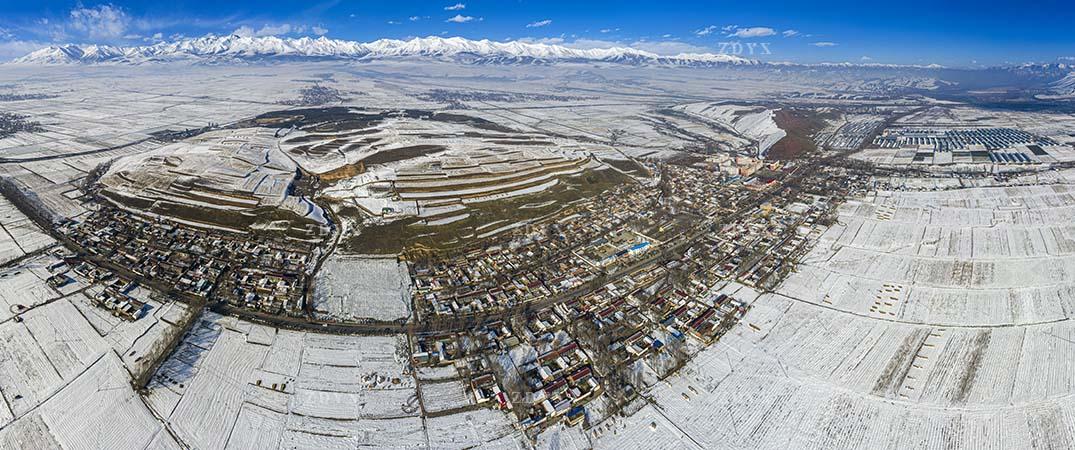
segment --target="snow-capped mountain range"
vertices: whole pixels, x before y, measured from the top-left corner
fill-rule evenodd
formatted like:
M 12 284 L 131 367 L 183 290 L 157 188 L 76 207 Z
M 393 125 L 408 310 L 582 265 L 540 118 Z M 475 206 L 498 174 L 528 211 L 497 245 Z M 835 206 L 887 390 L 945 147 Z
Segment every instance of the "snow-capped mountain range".
M 518 65 L 572 63 L 603 63 L 639 66 L 688 67 L 739 67 L 765 71 L 775 76 L 812 78 L 847 83 L 856 90 L 869 91 L 918 90 L 935 90 L 939 88 L 986 89 L 997 86 L 1029 88 L 1054 95 L 1075 97 L 1075 67 L 1069 64 L 1029 64 L 979 69 L 950 69 L 939 66 L 835 63 L 805 64 L 786 62 L 762 62 L 733 55 L 705 53 L 683 53 L 676 55 L 663 55 L 628 47 L 580 49 L 567 46 L 521 41 L 500 42 L 459 38 L 426 37 L 407 40 L 382 39 L 367 43 L 325 38 L 299 38 L 228 36 L 207 35 L 144 46 L 127 47 L 89 44 L 73 44 L 43 48 L 11 62 L 20 65 L 135 65 L 172 62 L 213 65 L 263 63 L 321 60 L 351 61 L 420 58 L 468 64 Z
M 661 65 L 703 67 L 721 65 L 756 65 L 758 61 L 725 54 L 694 54 L 662 55 L 626 47 L 579 49 L 564 46 L 516 41 L 500 42 L 459 38 L 426 37 L 407 40 L 383 39 L 366 43 L 325 38 L 298 38 L 227 36 L 210 35 L 145 46 L 125 47 L 101 45 L 68 45 L 47 47 L 14 60 L 13 64 L 51 65 L 74 64 L 138 64 L 180 61 L 209 64 L 274 61 L 279 60 L 370 60 L 390 58 L 423 57 L 470 63 L 515 64 L 540 64 L 562 62 L 601 62 L 638 65 Z

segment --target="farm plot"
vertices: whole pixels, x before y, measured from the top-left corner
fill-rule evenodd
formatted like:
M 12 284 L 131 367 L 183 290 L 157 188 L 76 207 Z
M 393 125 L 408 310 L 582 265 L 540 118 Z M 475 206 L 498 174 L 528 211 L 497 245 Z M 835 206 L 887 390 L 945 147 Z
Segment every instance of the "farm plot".
M 312 299 L 315 314 L 323 320 L 340 321 L 358 321 L 365 318 L 385 321 L 407 319 L 411 314 L 410 278 L 406 266 L 392 258 L 370 258 L 332 255 L 324 264 L 314 282 L 314 292 Z
M 656 447 L 669 440 L 679 440 L 678 446 L 720 448 L 729 443 L 746 448 L 872 448 L 890 445 L 910 445 L 927 448 L 1004 448 L 1031 440 L 1061 447 L 1072 445 L 1069 434 L 1048 432 L 1051 426 L 1071 419 L 1070 382 L 1058 377 L 1064 370 L 1027 353 L 1019 363 L 1011 358 L 1019 354 L 1021 330 L 1001 329 L 950 330 L 876 321 L 767 295 L 760 299 L 741 324 L 720 342 L 724 344 L 703 350 L 677 374 L 648 391 L 655 403 L 624 419 L 607 419 L 590 431 L 595 448 L 612 448 L 635 441 Z M 1018 379 L 1015 373 L 1041 373 L 1034 379 Z M 1020 386 L 1035 386 L 1036 397 Z M 1014 385 L 1017 398 L 1008 396 Z
M 206 449 L 222 448 L 246 398 L 246 379 L 265 356 L 265 348 L 245 345 L 245 336 L 224 328 L 212 347 L 196 366 L 197 371 L 189 381 L 178 404 L 167 416 L 173 428 L 187 444 Z
M 122 367 L 122 363 L 114 353 L 108 352 L 103 355 L 84 372 L 33 411 L 0 430 L 0 448 L 44 448 L 51 447 L 74 448 L 145 448 L 153 441 L 162 446 L 175 443 L 130 387 L 127 373 Z
M 4 197 L 0 195 L 0 265 L 4 264 L 52 245 L 55 241 L 49 236 L 43 232 L 10 202 Z
M 485 445 L 492 447 L 505 444 L 504 440 L 509 441 L 511 447 L 519 448 L 523 437 L 514 429 L 515 419 L 500 411 L 485 409 L 476 410 L 438 417 L 426 417 L 426 429 L 429 439 L 429 448 L 462 448 L 481 447 Z
M 473 404 L 470 394 L 466 390 L 466 386 L 463 382 L 455 380 L 448 381 L 428 382 L 421 383 L 420 388 L 423 403 L 428 413 L 436 413 L 464 408 Z
M 0 324 L 0 392 L 16 417 L 29 412 L 61 387 L 81 374 L 108 349 L 108 344 L 100 337 L 67 299 L 61 299 L 30 310 L 22 314 L 23 322 L 7 321 Z
M 432 427 L 422 415 L 415 378 L 410 374 L 403 336 L 357 337 L 278 330 L 207 312 L 176 351 L 163 365 L 149 387 L 148 404 L 169 423 L 185 444 L 202 448 L 291 448 L 295 447 L 350 448 L 370 446 L 381 448 L 462 448 L 465 442 L 485 443 L 514 431 L 511 418 L 500 411 L 466 411 L 457 424 L 475 422 L 471 428 L 437 427 L 444 440 L 442 445 L 433 444 Z M 430 398 L 440 398 L 441 408 L 454 408 L 470 401 L 462 385 L 456 385 Z
M 817 304 L 878 318 L 944 325 L 977 325 L 1030 324 L 1068 319 L 1073 308 L 1072 301 L 1075 246 L 1075 229 L 1070 224 L 1075 215 L 1075 198 L 1068 183 L 1040 186 L 988 187 L 916 192 L 882 191 L 872 198 L 851 200 L 840 207 L 838 224 L 830 227 L 804 259 L 799 269 L 777 290 L 785 295 Z
M 34 307 L 61 296 L 45 282 L 49 275 L 40 262 L 35 261 L 26 264 L 21 264 L 17 267 L 6 269 L 0 271 L 0 323 L 9 319 L 18 311 Z

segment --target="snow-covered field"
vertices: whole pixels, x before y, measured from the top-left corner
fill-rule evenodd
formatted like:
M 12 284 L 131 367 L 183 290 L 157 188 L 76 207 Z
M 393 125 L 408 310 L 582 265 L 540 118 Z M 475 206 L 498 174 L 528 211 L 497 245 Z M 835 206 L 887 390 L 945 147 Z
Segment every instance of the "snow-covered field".
M 4 197 L 0 196 L 0 265 L 4 264 L 52 245 L 55 241 L 34 224 L 9 201 Z
M 387 448 L 462 448 L 505 438 L 512 443 L 522 438 L 513 427 L 514 419 L 499 411 L 479 410 L 433 418 L 425 414 L 465 406 L 470 400 L 459 381 L 439 381 L 422 385 L 427 411 L 422 410 L 418 397 L 418 387 L 406 357 L 404 336 L 357 337 L 327 335 L 278 330 L 207 312 L 181 347 L 165 364 L 150 386 L 146 401 L 175 431 L 183 443 L 198 448 L 347 448 L 364 447 Z
M 420 383 L 420 388 L 424 405 L 428 412 L 441 412 L 466 407 L 473 404 L 473 398 L 471 394 L 467 392 L 467 387 L 462 381 L 454 380 L 448 380 L 446 381 L 426 382 Z
M 0 428 L 0 449 L 61 448 L 97 449 L 112 448 L 136 449 L 153 448 L 175 448 L 175 442 L 131 387 L 119 358 L 115 353 L 109 352 L 100 355 L 67 384 L 47 398 L 34 410 L 19 414 L 18 420 Z
M 340 255 L 334 254 L 325 261 L 314 282 L 314 292 L 312 299 L 315 314 L 326 320 L 341 321 L 355 321 L 363 319 L 390 320 L 408 319 L 411 314 L 411 283 L 409 274 L 405 264 L 397 262 L 395 258 L 384 258 Z
M 1070 222 L 1075 201 L 1069 184 L 1051 186 L 991 187 L 943 191 L 881 192 L 874 197 L 853 199 L 841 207 L 838 224 L 830 228 L 800 266 L 775 293 L 760 296 L 742 322 L 717 344 L 702 351 L 677 375 L 649 390 L 654 404 L 625 419 L 612 419 L 589 433 L 595 448 L 672 445 L 697 448 L 1006 448 L 1066 448 L 1073 445 L 1071 418 L 1075 416 L 1075 327 L 1071 322 Z
M 167 446 L 172 440 L 131 387 L 130 372 L 144 369 L 148 360 L 144 358 L 174 325 L 167 322 L 183 307 L 171 303 L 163 304 L 148 298 L 143 290 L 137 288 L 132 295 L 147 302 L 151 310 L 135 323 L 120 320 L 90 304 L 89 296 L 99 288 L 77 280 L 57 290 L 45 284 L 46 267 L 58 260 L 46 255 L 32 258 L 0 273 L 0 309 L 0 394 L 4 400 L 0 405 L 0 448 L 146 448 L 151 441 Z M 13 315 L 15 304 L 23 306 L 16 321 Z

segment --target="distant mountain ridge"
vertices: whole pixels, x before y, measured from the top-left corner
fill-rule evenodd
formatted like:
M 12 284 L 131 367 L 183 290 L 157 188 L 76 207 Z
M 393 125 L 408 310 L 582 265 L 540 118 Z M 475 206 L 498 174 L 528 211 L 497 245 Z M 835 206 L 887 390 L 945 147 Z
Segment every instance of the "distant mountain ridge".
M 139 64 L 183 61 L 212 64 L 252 62 L 280 60 L 368 60 L 409 57 L 424 57 L 476 64 L 543 64 L 561 62 L 602 62 L 635 65 L 658 65 L 704 67 L 719 65 L 757 65 L 757 61 L 732 55 L 703 53 L 684 53 L 676 55 L 662 55 L 627 47 L 579 49 L 564 46 L 517 41 L 499 42 L 458 38 L 425 37 L 408 40 L 383 39 L 367 43 L 325 38 L 298 38 L 227 36 L 211 35 L 143 46 L 125 47 L 92 44 L 51 46 L 13 60 L 13 64 L 44 65 L 96 64 Z
M 628 47 L 580 49 L 567 46 L 520 41 L 497 42 L 488 40 L 472 40 L 459 37 L 429 37 L 406 40 L 382 39 L 366 43 L 326 38 L 292 38 L 207 35 L 144 46 L 127 47 L 89 44 L 73 44 L 43 48 L 10 62 L 17 65 L 137 65 L 161 63 L 180 63 L 200 65 L 252 64 L 297 61 L 368 61 L 392 59 L 420 58 L 472 65 L 549 65 L 561 63 L 601 63 L 640 66 L 712 68 L 727 67 L 766 71 L 775 76 L 826 79 L 834 86 L 845 86 L 849 90 L 865 92 L 933 91 L 959 89 L 965 91 L 997 88 L 1020 89 L 1067 98 L 1075 96 L 1075 66 L 1061 63 L 1029 64 L 972 69 L 948 68 L 936 65 L 911 65 L 860 63 L 823 63 L 763 62 L 729 54 L 691 53 L 663 55 Z

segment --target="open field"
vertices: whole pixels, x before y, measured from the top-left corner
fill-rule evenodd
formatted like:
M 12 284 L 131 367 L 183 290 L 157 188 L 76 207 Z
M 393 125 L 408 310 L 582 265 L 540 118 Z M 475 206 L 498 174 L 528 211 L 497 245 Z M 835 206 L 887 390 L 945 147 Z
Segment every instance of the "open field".
M 0 410 L 0 448 L 37 448 L 61 446 L 65 448 L 100 448 L 115 447 L 144 448 L 152 441 L 166 443 L 173 440 L 145 406 L 130 384 L 130 373 L 143 370 L 163 337 L 176 329 L 173 320 L 183 314 L 184 307 L 170 302 L 165 304 L 148 298 L 148 292 L 137 288 L 132 295 L 146 301 L 149 309 L 139 321 L 125 322 L 91 304 L 90 297 L 102 287 L 78 278 L 56 289 L 45 283 L 49 267 L 57 263 L 55 258 L 45 255 L 28 259 L 15 268 L 6 269 L 0 280 L 0 292 L 4 292 L 0 322 L 0 391 L 4 401 Z M 18 320 L 11 315 L 18 310 Z
M 395 258 L 370 258 L 333 255 L 326 262 L 319 273 L 319 278 L 314 280 L 315 286 L 312 301 L 315 314 L 324 319 L 336 321 L 354 321 L 367 318 L 387 321 L 408 319 L 411 315 L 411 283 L 409 274 L 405 264 L 397 262 Z
M 55 243 L 53 239 L 38 228 L 10 202 L 0 195 L 0 266 L 29 254 L 37 252 Z
M 176 431 L 184 443 L 202 448 L 244 448 L 251 444 L 264 448 L 327 447 L 464 448 L 506 438 L 510 441 L 520 439 L 504 412 L 479 410 L 427 419 L 418 398 L 418 387 L 405 356 L 404 336 L 361 337 L 324 335 L 278 330 L 208 313 L 163 367 L 150 385 L 147 402 Z M 422 386 L 429 397 L 425 406 L 440 411 L 468 404 L 458 382 L 440 381 Z

